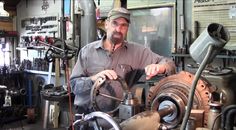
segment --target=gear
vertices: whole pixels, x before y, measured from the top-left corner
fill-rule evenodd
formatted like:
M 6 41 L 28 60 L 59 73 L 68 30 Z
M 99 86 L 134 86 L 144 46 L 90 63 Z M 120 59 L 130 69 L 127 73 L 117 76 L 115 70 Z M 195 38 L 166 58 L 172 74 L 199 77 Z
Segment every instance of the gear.
M 171 101 L 174 105 L 175 103 L 177 110 L 178 108 L 178 118 L 175 120 L 171 123 L 168 121 L 169 128 L 172 128 L 177 126 L 178 124 L 183 118 L 185 111 L 185 106 L 187 106 L 188 98 L 190 89 L 192 85 L 192 82 L 194 78 L 194 75 L 188 72 L 182 71 L 177 74 L 169 76 L 165 78 L 164 78 L 151 87 L 148 93 L 147 102 L 147 106 L 146 104 L 147 109 L 158 110 L 161 106 L 160 106 L 162 102 Z M 207 119 L 209 110 L 209 106 L 208 104 L 210 99 L 209 98 L 210 93 L 214 91 L 213 90 L 211 84 L 207 81 L 205 79 L 201 78 L 198 82 L 195 93 L 194 97 L 193 106 L 194 109 L 200 109 L 204 110 L 204 126 L 208 125 L 207 124 Z M 165 120 L 164 121 L 164 123 L 168 123 Z

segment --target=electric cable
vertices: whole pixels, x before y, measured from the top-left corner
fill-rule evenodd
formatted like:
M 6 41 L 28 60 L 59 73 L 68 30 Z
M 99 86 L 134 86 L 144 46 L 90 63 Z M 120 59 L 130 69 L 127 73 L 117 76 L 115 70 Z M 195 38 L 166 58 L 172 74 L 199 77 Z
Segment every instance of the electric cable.
M 188 120 L 190 115 L 193 102 L 193 98 L 194 98 L 195 91 L 197 84 L 199 77 L 200 79 L 201 74 L 208 62 L 209 57 L 210 59 L 211 54 L 213 51 L 214 45 L 209 44 L 209 47 L 207 53 L 199 67 L 199 68 L 196 73 L 193 81 L 192 86 L 190 91 L 188 100 L 187 107 L 184 117 L 183 122 L 182 122 L 180 130 L 185 130 Z

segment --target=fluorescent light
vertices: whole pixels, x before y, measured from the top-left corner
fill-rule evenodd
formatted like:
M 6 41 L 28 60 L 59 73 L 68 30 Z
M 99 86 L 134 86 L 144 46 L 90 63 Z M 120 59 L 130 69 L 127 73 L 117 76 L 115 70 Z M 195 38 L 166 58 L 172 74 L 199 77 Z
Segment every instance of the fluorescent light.
M 0 1 L 0 17 L 9 17 L 9 13 L 8 12 L 4 10 L 4 2 Z

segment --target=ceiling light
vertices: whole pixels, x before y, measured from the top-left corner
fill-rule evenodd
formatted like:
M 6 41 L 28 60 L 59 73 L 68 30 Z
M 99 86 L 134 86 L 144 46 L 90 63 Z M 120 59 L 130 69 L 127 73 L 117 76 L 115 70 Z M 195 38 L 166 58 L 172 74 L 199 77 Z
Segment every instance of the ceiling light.
M 0 1 L 0 17 L 9 17 L 9 13 L 8 12 L 4 10 L 4 2 L 2 1 Z

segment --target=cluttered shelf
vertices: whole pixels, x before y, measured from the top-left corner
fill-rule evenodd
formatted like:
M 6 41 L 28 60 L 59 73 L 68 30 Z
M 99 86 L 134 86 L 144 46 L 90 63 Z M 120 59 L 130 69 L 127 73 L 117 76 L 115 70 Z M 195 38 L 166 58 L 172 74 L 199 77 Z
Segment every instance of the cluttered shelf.
M 190 54 L 178 54 L 176 53 L 174 54 L 175 53 L 171 54 L 171 56 L 176 57 L 182 57 L 185 58 L 183 57 L 190 58 L 191 58 Z M 217 55 L 216 58 L 223 58 L 236 59 L 236 57 L 234 54 L 233 56 L 229 55 Z
M 26 51 L 31 49 L 38 50 L 45 50 L 46 47 L 44 46 L 29 46 L 25 47 L 16 47 L 16 50 L 25 50 Z
M 40 74 L 47 75 L 50 73 L 46 71 L 32 70 L 24 70 L 24 72 L 36 74 Z M 55 75 L 55 72 L 53 72 L 52 75 Z

